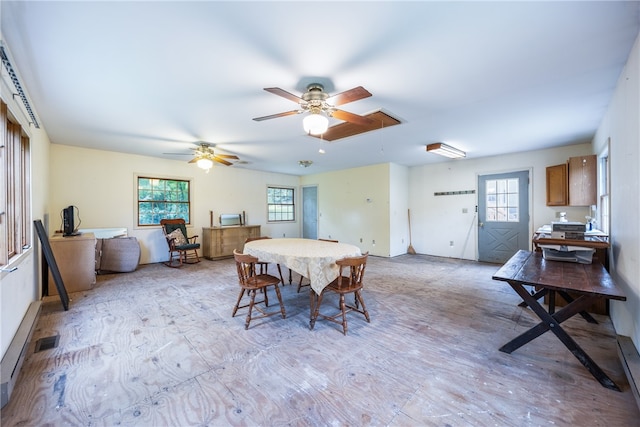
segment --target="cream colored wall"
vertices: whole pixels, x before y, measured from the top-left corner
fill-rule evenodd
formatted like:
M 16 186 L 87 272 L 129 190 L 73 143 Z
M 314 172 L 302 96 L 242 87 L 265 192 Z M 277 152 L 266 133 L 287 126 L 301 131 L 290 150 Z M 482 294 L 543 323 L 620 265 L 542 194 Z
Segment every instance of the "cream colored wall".
M 61 229 L 60 213 L 64 207 L 71 205 L 78 206 L 81 228 L 126 227 L 130 236 L 134 236 L 139 240 L 142 250 L 141 263 L 152 263 L 167 260 L 167 246 L 160 227 L 137 227 L 135 201 L 136 200 L 135 181 L 137 175 L 185 179 L 192 179 L 192 206 L 193 210 L 192 225 L 188 231 L 190 235 L 202 235 L 202 227 L 210 226 L 210 211 L 214 212 L 215 224 L 220 213 L 238 213 L 245 211 L 248 225 L 261 225 L 262 234 L 274 237 L 298 237 L 300 228 L 300 223 L 266 224 L 266 185 L 280 185 L 298 188 L 300 177 L 288 175 L 246 170 L 233 167 L 215 166 L 207 173 L 186 161 L 178 161 L 53 144 L 51 148 L 51 216 L 51 230 Z
M 359 246 L 363 252 L 369 251 L 371 255 L 386 256 L 390 255 L 389 218 L 390 191 L 389 168 L 389 163 L 350 169 L 334 172 L 309 175 L 301 177 L 301 185 L 318 185 L 319 237 L 328 237 Z
M 11 268 L 16 267 L 14 271 L 0 270 L 0 353 L 4 355 L 30 304 L 40 298 L 40 245 L 34 230 L 32 247 L 23 252 L 17 259 L 11 261 Z M 25 115 L 22 105 L 17 103 L 4 81 L 6 70 L 2 68 L 3 77 L 2 86 L 2 97 L 13 117 L 18 120 L 30 138 L 31 142 L 31 162 L 32 176 L 31 180 L 32 198 L 32 219 L 42 219 L 47 209 L 49 177 L 49 141 L 44 129 L 37 129 L 29 124 L 29 118 Z
M 567 212 L 569 220 L 584 221 L 584 216 L 589 213 L 589 209 L 582 207 L 546 207 L 546 167 L 565 162 L 572 156 L 591 154 L 591 144 L 578 144 L 578 145 L 477 159 L 466 159 L 450 161 L 411 168 L 409 174 L 409 197 L 412 216 L 413 247 L 419 253 L 439 256 L 477 260 L 477 217 L 475 212 L 477 203 L 477 183 L 479 175 L 499 173 L 522 170 L 531 170 L 530 181 L 530 194 L 532 218 L 530 226 L 532 231 L 556 219 L 557 213 L 561 211 Z M 463 191 L 475 189 L 475 194 L 442 196 L 434 196 L 435 192 Z
M 606 147 L 609 140 L 611 221 L 611 230 L 610 271 L 616 282 L 625 292 L 627 301 L 611 301 L 611 317 L 617 333 L 631 338 L 636 348 L 640 350 L 640 167 L 640 120 L 640 34 L 635 43 L 625 68 L 621 74 L 612 100 L 594 139 L 594 152 L 601 153 Z

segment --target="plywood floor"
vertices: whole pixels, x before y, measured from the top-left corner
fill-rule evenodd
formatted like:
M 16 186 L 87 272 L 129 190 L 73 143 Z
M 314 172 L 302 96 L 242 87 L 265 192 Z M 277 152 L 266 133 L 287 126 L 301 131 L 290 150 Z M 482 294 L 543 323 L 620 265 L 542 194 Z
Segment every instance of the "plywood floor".
M 622 393 L 604 389 L 552 334 L 546 334 L 509 355 L 498 351 L 500 346 L 533 325 L 536 317 L 528 310 L 517 306 L 519 299 L 506 283 L 490 280 L 498 266 L 417 255 L 406 255 L 390 259 L 369 257 L 364 297 L 373 321 L 369 324 L 356 314 L 349 317 L 349 335 L 343 336 L 337 325 L 319 320 L 314 331 L 308 329 L 308 286 L 298 295 L 295 286 L 283 287 L 287 319 L 276 316 L 252 323 L 250 330 L 244 330 L 244 315 L 230 316 L 238 291 L 233 260 L 206 261 L 177 270 L 160 264 L 141 266 L 136 272 L 99 276 L 95 289 L 74 294 L 67 313 L 56 298 L 48 296 L 11 402 L 1 412 L 2 426 L 216 426 L 233 425 L 260 426 L 362 426 L 638 426 L 640 415 L 616 352 L 615 333 L 608 317 L 596 315 L 599 325 L 590 324 L 577 317 L 564 323 L 572 335 L 622 389 Z M 59 334 L 59 347 L 34 353 L 34 340 Z

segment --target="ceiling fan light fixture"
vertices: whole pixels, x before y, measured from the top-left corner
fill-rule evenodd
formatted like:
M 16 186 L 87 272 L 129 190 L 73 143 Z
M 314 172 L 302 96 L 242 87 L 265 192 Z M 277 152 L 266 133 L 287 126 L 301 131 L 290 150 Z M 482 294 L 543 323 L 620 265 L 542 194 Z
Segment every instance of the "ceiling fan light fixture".
M 309 160 L 301 160 L 298 162 L 300 167 L 302 167 L 306 168 L 312 165 L 313 163 L 313 161 Z
M 463 151 L 443 143 L 434 143 L 426 145 L 426 151 L 444 156 L 453 159 L 466 157 L 466 153 Z
M 207 172 L 210 170 L 213 165 L 213 161 L 207 158 L 199 158 L 196 163 L 198 167 L 206 171 Z
M 327 131 L 329 122 L 328 118 L 324 114 L 320 113 L 309 113 L 303 120 L 303 126 L 304 130 L 307 134 L 316 135 L 320 135 Z

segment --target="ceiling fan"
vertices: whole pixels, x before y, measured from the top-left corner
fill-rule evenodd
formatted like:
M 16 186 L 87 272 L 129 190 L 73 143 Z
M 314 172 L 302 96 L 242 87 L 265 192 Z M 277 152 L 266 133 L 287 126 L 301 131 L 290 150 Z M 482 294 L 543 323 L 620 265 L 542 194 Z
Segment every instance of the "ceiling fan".
M 190 149 L 195 151 L 193 152 L 194 158 L 187 163 L 196 163 L 200 168 L 204 169 L 208 172 L 213 165 L 213 161 L 227 166 L 231 166 L 233 163 L 227 160 L 236 160 L 240 159 L 236 155 L 220 154 L 216 154 L 211 144 L 204 142 L 200 142 L 198 146 Z M 189 153 L 166 153 L 164 154 L 183 155 L 192 155 Z
M 366 117 L 336 108 L 338 106 L 372 96 L 373 95 L 361 86 L 346 91 L 332 96 L 325 92 L 322 84 L 316 83 L 312 83 L 307 86 L 307 90 L 302 96 L 298 96 L 277 87 L 269 88 L 264 88 L 264 90 L 292 101 L 299 104 L 299 108 L 295 110 L 280 113 L 261 117 L 254 118 L 255 121 L 260 121 L 297 114 L 308 112 L 309 113 L 303 121 L 305 132 L 315 135 L 323 134 L 328 129 L 328 117 L 334 117 L 341 120 L 360 125 L 365 125 L 369 124 L 373 121 Z

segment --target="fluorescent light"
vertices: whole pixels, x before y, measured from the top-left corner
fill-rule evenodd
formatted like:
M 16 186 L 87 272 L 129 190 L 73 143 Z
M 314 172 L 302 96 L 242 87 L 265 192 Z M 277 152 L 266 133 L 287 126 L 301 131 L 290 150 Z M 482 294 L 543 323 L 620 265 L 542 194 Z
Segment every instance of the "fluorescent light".
M 443 143 L 434 143 L 426 145 L 426 151 L 438 154 L 446 157 L 455 159 L 456 158 L 462 158 L 467 156 L 465 152 L 455 148 Z

